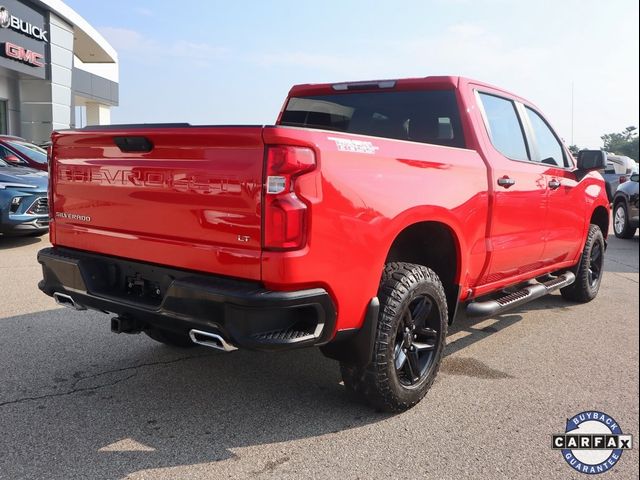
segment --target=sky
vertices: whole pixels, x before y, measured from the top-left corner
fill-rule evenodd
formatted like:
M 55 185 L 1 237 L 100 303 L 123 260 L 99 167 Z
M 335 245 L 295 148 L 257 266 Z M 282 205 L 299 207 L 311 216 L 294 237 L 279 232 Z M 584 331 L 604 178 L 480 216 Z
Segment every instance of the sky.
M 557 0 L 553 1 L 483 0 L 326 1 L 320 2 L 291 1 L 145 0 L 64 0 L 103 34 L 119 54 L 120 66 L 120 105 L 112 110 L 112 123 L 167 122 L 188 122 L 194 124 L 273 124 L 291 85 L 298 84 L 444 75 L 461 75 L 492 83 L 528 99 L 539 107 L 566 143 L 599 149 L 601 135 L 639 125 L 639 41 L 637 0 Z

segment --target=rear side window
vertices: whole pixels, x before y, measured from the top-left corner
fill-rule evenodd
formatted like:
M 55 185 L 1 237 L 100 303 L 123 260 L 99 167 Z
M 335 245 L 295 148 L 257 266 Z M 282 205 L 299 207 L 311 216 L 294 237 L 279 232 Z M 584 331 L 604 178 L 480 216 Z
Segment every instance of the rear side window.
M 487 129 L 492 143 L 496 149 L 506 157 L 515 160 L 529 160 L 528 152 L 522 127 L 513 101 L 492 95 L 483 93 L 479 93 L 486 117 Z
M 535 137 L 539 155 L 538 161 L 545 164 L 562 167 L 566 167 L 565 155 L 561 143 L 545 121 L 538 113 L 528 107 L 525 107 Z
M 435 90 L 431 91 L 392 91 L 370 92 L 350 92 L 341 94 L 301 97 L 291 97 L 280 121 L 280 125 L 314 128 L 442 145 L 464 148 L 465 144 L 455 92 L 450 90 Z

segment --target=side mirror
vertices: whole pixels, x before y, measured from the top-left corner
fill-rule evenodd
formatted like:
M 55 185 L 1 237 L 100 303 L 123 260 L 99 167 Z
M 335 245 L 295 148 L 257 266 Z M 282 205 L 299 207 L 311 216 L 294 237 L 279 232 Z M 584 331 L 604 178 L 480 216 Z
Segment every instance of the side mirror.
M 607 162 L 607 155 L 605 151 L 599 150 L 582 150 L 578 152 L 577 165 L 578 170 L 587 171 L 605 169 Z
M 15 155 L 11 154 L 9 154 L 4 157 L 4 159 L 5 161 L 11 164 L 20 164 L 24 163 L 22 160 Z
M 639 182 L 640 175 L 638 174 L 632 174 L 630 178 L 631 181 L 635 182 Z

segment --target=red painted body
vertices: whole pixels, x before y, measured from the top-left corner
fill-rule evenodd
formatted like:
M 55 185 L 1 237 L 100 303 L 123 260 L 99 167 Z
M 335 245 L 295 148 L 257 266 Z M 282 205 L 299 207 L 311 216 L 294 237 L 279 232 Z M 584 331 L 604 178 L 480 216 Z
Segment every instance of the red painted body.
M 599 207 L 609 209 L 602 177 L 594 172 L 579 180 L 575 169 L 508 160 L 492 146 L 473 90 L 491 92 L 531 105 L 526 101 L 494 87 L 456 77 L 397 80 L 396 90 L 447 89 L 456 90 L 467 148 L 446 147 L 415 142 L 294 127 L 190 127 L 137 129 L 134 134 L 146 137 L 155 145 L 150 153 L 122 153 L 113 142 L 113 136 L 132 134 L 125 130 L 61 132 L 53 135 L 51 242 L 56 245 L 220 275 L 261 281 L 270 290 L 291 290 L 323 286 L 331 295 L 338 311 L 337 330 L 360 327 L 369 300 L 376 295 L 381 271 L 394 240 L 407 226 L 424 221 L 444 223 L 455 237 L 458 258 L 456 277 L 461 302 L 543 274 L 577 264 L 593 212 Z M 295 179 L 294 191 L 307 207 L 305 246 L 294 251 L 273 251 L 262 248 L 266 146 L 287 145 L 311 148 L 315 153 L 317 168 Z M 289 96 L 331 94 L 331 85 L 305 85 L 292 88 Z M 340 150 L 340 139 L 366 141 L 378 148 L 372 153 Z M 497 186 L 497 179 L 505 175 L 518 180 L 511 189 Z M 554 178 L 563 184 L 555 191 L 547 186 Z

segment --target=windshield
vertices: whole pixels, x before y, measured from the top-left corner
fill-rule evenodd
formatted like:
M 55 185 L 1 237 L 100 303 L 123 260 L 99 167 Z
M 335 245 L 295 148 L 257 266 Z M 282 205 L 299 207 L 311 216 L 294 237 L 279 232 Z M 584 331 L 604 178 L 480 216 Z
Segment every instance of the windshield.
M 25 142 L 17 141 L 7 141 L 7 144 L 14 149 L 18 151 L 32 160 L 40 164 L 47 164 L 47 155 L 46 151 L 36 145 Z

